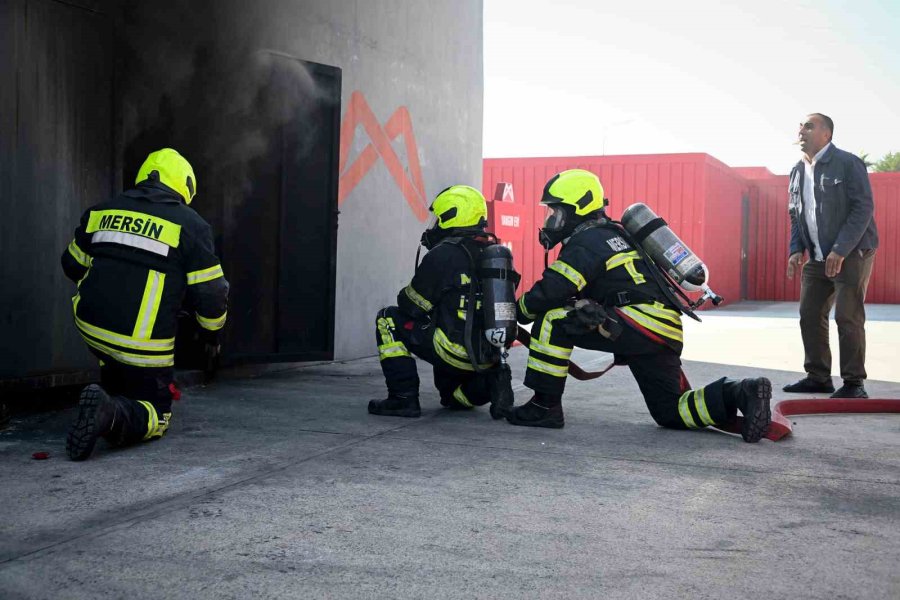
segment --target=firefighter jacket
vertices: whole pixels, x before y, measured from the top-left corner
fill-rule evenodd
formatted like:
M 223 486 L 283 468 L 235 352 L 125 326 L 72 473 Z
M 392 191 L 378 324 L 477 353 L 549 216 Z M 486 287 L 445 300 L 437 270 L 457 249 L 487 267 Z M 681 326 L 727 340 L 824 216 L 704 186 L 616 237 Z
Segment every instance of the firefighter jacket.
M 176 194 L 161 184 L 145 181 L 109 201 L 93 206 L 84 213 L 71 242 L 61 257 L 64 273 L 79 285 L 73 300 L 75 323 L 86 343 L 93 349 L 121 363 L 139 367 L 172 367 L 174 363 L 176 316 L 187 296 L 187 307 L 193 311 L 206 339 L 212 341 L 225 324 L 228 284 L 214 251 L 211 227 Z
M 445 238 L 427 253 L 418 267 L 411 282 L 399 292 L 397 299 L 399 309 L 416 321 L 428 321 L 435 329 L 433 340 L 435 351 L 444 362 L 461 370 L 474 371 L 466 347 L 465 331 L 466 319 L 473 276 L 473 264 L 477 265 L 482 248 L 494 242 L 486 239 L 467 237 Z M 487 344 L 483 344 L 481 310 L 475 310 L 475 319 L 470 342 L 480 368 L 488 368 L 493 362 L 485 362 L 492 353 Z M 476 291 L 476 309 L 480 308 L 481 291 Z
M 520 322 L 530 322 L 539 314 L 555 308 L 559 308 L 582 298 L 592 299 L 612 309 L 630 326 L 648 337 L 664 343 L 680 353 L 684 341 L 679 311 L 672 307 L 650 270 L 657 267 L 647 263 L 626 239 L 618 224 L 603 220 L 587 222 L 579 226 L 563 245 L 557 260 L 550 265 L 531 289 L 520 297 L 518 308 Z

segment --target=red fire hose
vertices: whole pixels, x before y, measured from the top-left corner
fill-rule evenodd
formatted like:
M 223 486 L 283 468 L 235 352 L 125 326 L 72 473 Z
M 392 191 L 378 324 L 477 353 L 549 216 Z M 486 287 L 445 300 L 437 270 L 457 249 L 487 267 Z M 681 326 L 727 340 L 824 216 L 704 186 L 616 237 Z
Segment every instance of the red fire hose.
M 830 414 L 900 413 L 900 399 L 829 399 L 805 399 L 783 400 L 772 407 L 772 418 L 770 427 L 766 437 L 773 441 L 777 441 L 792 433 L 792 423 L 787 417 L 799 415 Z M 741 433 L 741 417 L 737 417 L 735 421 L 718 428 L 731 433 Z
M 775 442 L 792 433 L 792 424 L 788 417 L 800 415 L 831 414 L 900 413 L 900 399 L 829 399 L 797 399 L 780 401 L 772 407 L 771 425 L 765 437 Z M 569 364 L 569 375 L 579 380 L 588 380 L 600 377 L 617 364 L 624 364 L 613 361 L 601 371 L 586 372 L 573 362 Z M 732 422 L 716 428 L 731 433 L 740 434 L 742 419 L 739 415 Z M 517 340 L 527 347 L 530 340 L 530 334 L 519 326 L 517 333 Z M 690 387 L 682 371 L 682 388 L 687 389 Z

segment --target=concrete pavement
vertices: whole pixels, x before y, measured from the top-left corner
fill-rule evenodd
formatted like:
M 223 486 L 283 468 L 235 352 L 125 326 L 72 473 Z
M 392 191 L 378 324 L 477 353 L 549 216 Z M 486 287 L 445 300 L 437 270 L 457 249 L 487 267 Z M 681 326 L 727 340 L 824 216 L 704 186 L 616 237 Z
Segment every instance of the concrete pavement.
M 560 598 L 898 598 L 900 587 L 900 415 L 795 417 L 794 436 L 777 443 L 744 444 L 739 438 L 714 431 L 683 432 L 660 429 L 652 422 L 627 368 L 617 368 L 593 383 L 569 380 L 564 402 L 567 422 L 563 430 L 533 430 L 491 420 L 485 409 L 457 413 L 441 409 L 423 362 L 422 419 L 376 418 L 365 413 L 366 400 L 384 393 L 377 358 L 286 368 L 255 378 L 230 378 L 188 390 L 166 438 L 137 448 L 110 451 L 102 441 L 92 460 L 72 464 L 64 455 L 63 436 L 75 409 L 16 418 L 0 437 L 0 598 Z M 688 329 L 685 372 L 697 386 L 721 376 L 768 375 L 776 388 L 799 378 L 802 359 L 791 346 L 790 307 L 745 304 L 704 315 L 704 324 Z M 891 336 L 900 307 L 892 307 L 876 322 L 870 310 L 870 369 L 893 358 L 872 354 L 882 335 Z M 900 398 L 898 380 L 886 379 L 866 384 L 872 397 Z M 609 357 L 577 350 L 574 358 L 584 367 L 594 368 Z M 513 352 L 514 382 L 521 382 L 526 352 L 518 347 Z M 745 366 L 748 351 L 775 362 L 763 368 Z M 740 342 L 763 330 L 764 351 Z M 49 461 L 30 458 L 39 449 L 51 452 Z M 771 319 L 782 319 L 788 326 L 772 329 Z M 518 385 L 517 402 L 530 396 Z

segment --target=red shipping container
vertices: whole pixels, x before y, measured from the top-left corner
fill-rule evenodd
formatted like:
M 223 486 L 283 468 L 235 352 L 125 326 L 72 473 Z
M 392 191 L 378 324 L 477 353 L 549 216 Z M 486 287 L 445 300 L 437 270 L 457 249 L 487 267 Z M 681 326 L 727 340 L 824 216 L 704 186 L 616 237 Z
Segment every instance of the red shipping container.
M 765 168 L 734 169 L 748 179 L 750 202 L 748 229 L 750 234 L 748 242 L 747 299 L 765 301 L 799 301 L 800 277 L 790 281 L 785 276 L 790 239 L 790 223 L 788 211 L 788 175 L 774 175 Z M 900 303 L 900 237 L 896 232 L 900 231 L 900 173 L 870 173 L 869 177 L 873 192 L 876 226 L 879 233 L 879 245 L 867 294 L 867 303 Z
M 490 198 L 499 183 L 511 184 L 516 204 L 520 206 L 520 230 L 523 235 L 522 248 L 514 253 L 516 268 L 524 275 L 520 291 L 528 290 L 543 272 L 544 254 L 537 238 L 537 232 L 543 221 L 545 210 L 539 203 L 545 182 L 559 171 L 575 168 L 590 170 L 598 175 L 610 204 L 607 213 L 618 220 L 626 206 L 642 201 L 668 222 L 673 231 L 709 266 L 711 288 L 725 298 L 726 303 L 739 300 L 740 290 L 742 198 L 747 188 L 747 182 L 726 165 L 707 154 L 656 155 L 485 159 L 483 163 L 483 189 Z M 493 220 L 490 225 L 496 229 L 498 224 Z

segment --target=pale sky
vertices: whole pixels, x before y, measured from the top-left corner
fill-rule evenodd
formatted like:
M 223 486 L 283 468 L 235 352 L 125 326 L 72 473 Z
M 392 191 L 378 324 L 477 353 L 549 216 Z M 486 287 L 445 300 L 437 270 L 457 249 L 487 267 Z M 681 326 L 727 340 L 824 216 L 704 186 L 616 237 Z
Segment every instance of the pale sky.
M 835 121 L 834 144 L 853 153 L 867 152 L 872 160 L 900 149 L 900 0 L 740 0 L 619 0 L 607 3 L 601 0 L 484 0 L 484 157 L 498 157 L 705 152 L 732 166 L 764 166 L 776 173 L 787 173 L 800 154 L 794 143 L 800 119 L 810 112 L 824 112 Z

